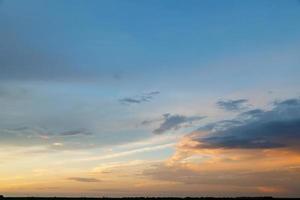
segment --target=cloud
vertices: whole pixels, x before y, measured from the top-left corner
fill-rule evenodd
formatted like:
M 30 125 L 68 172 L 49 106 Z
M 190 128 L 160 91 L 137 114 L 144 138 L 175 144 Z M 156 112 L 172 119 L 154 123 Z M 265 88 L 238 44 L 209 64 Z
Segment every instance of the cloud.
M 134 98 L 122 98 L 124 99 L 120 99 L 120 102 L 124 104 L 138 104 L 144 102 L 144 100 L 139 98 L 140 99 Z
M 71 136 L 86 135 L 91 135 L 92 133 L 84 129 L 80 129 L 76 130 L 72 130 L 63 132 L 60 133 L 61 136 Z
M 205 149 L 217 149 L 221 148 L 228 149 L 262 149 L 285 148 L 296 150 L 300 150 L 300 99 L 289 99 L 285 101 L 275 102 L 272 110 L 266 111 L 258 109 L 252 110 L 242 113 L 235 119 L 224 124 L 224 120 L 203 128 L 203 127 L 198 130 L 201 131 L 206 130 L 210 131 L 209 136 L 202 137 L 201 135 L 194 134 L 191 136 L 193 141 L 197 142 L 197 145 L 194 144 L 194 148 Z
M 198 131 L 207 131 L 220 130 L 227 129 L 225 128 L 241 125 L 242 122 L 238 120 L 233 119 L 231 120 L 222 120 L 220 121 L 207 124 L 199 128 L 198 127 Z
M 43 152 L 53 152 L 59 150 L 78 150 L 82 149 L 93 148 L 101 142 L 95 140 L 92 136 L 92 132 L 85 129 L 76 129 L 68 131 L 56 131 L 52 129 L 49 129 L 36 126 L 32 127 L 33 126 L 15 126 L 17 127 L 4 128 L 0 128 L 0 137 L 1 135 L 0 145 L 3 144 L 10 146 L 22 146 L 26 147 L 43 146 L 44 148 Z
M 0 143 L 1 144 L 16 146 L 26 146 L 30 147 L 31 146 L 46 145 L 50 142 L 49 141 L 48 139 L 53 135 L 45 129 L 39 127 L 35 127 L 19 126 L 20 127 L 10 128 L 1 128 L 0 130 L 0 134 L 1 138 Z
M 95 156 L 82 159 L 77 160 L 79 161 L 87 161 L 102 160 L 114 158 L 126 157 L 127 156 L 136 154 L 140 153 L 156 151 L 159 150 L 172 147 L 176 144 L 172 143 L 168 143 L 166 144 L 161 144 L 153 146 L 144 147 L 135 149 L 131 149 L 131 150 L 114 153 L 101 156 Z
M 145 120 L 141 122 L 141 125 L 149 125 L 153 123 L 161 121 L 161 119 L 155 119 L 151 120 Z
M 250 110 L 239 114 L 240 117 L 246 117 L 255 118 L 261 116 L 264 112 L 263 110 L 259 109 L 252 109 L 254 110 Z
M 225 111 L 230 111 L 235 112 L 243 110 L 246 108 L 245 103 L 249 102 L 248 101 L 247 99 L 239 99 L 235 100 L 220 100 L 215 104 L 222 109 L 227 110 Z
M 79 182 L 91 183 L 96 182 L 100 182 L 100 180 L 99 179 L 91 178 L 77 177 L 69 177 L 68 180 L 71 180 Z
M 277 106 L 298 106 L 299 104 L 299 99 L 286 99 L 288 100 L 280 101 L 276 101 L 273 103 Z
M 134 97 L 128 97 L 120 99 L 119 102 L 122 104 L 128 105 L 131 104 L 140 104 L 146 102 L 148 102 L 153 99 L 153 97 L 161 93 L 158 91 L 151 91 L 153 92 L 145 93 L 144 94 Z
M 97 129 L 78 128 L 62 129 L 53 127 L 33 126 L 20 123 L 18 127 L 15 123 L 9 126 L 0 126 L 0 146 L 15 147 L 22 147 L 29 148 L 40 147 L 43 149 L 40 151 L 36 151 L 36 153 L 49 153 L 68 150 L 75 151 L 80 151 L 84 149 L 91 149 L 105 147 L 115 145 L 120 145 L 125 144 L 139 140 L 144 139 L 145 136 L 139 132 L 131 132 L 127 134 L 118 134 L 120 133 L 113 134 L 97 131 Z
M 198 121 L 206 117 L 202 116 L 193 116 L 189 117 L 182 115 L 178 115 L 164 114 L 163 117 L 164 117 L 163 121 L 158 128 L 153 131 L 154 134 L 162 134 L 170 130 L 174 130 L 179 129 L 182 125 L 186 124 L 190 124 L 196 121 Z

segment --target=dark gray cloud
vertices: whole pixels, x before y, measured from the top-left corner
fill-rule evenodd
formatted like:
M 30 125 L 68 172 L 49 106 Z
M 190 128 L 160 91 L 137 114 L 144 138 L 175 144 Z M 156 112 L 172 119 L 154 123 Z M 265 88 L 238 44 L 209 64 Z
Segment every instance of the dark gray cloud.
M 188 117 L 183 115 L 178 115 L 164 114 L 163 117 L 164 117 L 163 121 L 158 128 L 153 131 L 154 134 L 162 134 L 166 132 L 171 130 L 175 130 L 179 128 L 183 125 L 186 124 L 190 124 L 196 121 L 198 121 L 206 117 L 202 116 L 192 116 Z
M 142 103 L 151 101 L 154 97 L 155 96 L 161 93 L 158 91 L 151 91 L 153 92 L 145 93 L 144 94 L 134 97 L 128 97 L 120 99 L 119 102 L 122 104 L 128 105 L 131 104 L 140 104 Z
M 68 180 L 71 180 L 79 182 L 91 183 L 96 182 L 100 182 L 100 180 L 98 179 L 92 178 L 78 177 L 69 177 Z
M 124 104 L 138 104 L 144 102 L 144 100 L 139 98 L 138 99 L 136 98 L 128 98 L 130 97 L 126 98 L 120 99 L 120 102 Z
M 258 109 L 252 110 L 242 113 L 235 119 L 228 122 L 221 121 L 201 128 L 199 130 L 205 129 L 213 132 L 207 137 L 199 137 L 195 136 L 193 139 L 200 142 L 198 148 L 226 148 L 233 149 L 237 148 L 242 149 L 258 149 L 281 148 L 285 147 L 291 149 L 300 150 L 300 99 L 287 99 L 289 100 L 275 102 L 272 110 L 266 111 Z
M 247 106 L 244 104 L 248 102 L 248 100 L 246 99 L 239 99 L 235 100 L 220 100 L 215 104 L 222 109 L 226 110 L 227 111 L 231 111 L 235 112 L 240 111 L 246 108 Z

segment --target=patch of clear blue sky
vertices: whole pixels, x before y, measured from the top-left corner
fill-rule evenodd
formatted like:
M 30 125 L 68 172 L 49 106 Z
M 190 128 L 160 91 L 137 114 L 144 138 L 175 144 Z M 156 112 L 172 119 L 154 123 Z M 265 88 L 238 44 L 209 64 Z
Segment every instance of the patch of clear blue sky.
M 37 0 L 3 0 L 0 9 L 0 23 L 6 37 L 1 38 L 3 52 L 12 52 L 9 60 L 20 60 L 15 67 L 8 66 L 3 69 L 0 78 L 12 79 L 47 80 L 73 81 L 70 86 L 59 83 L 44 84 L 44 92 L 49 94 L 61 92 L 60 98 L 71 104 L 81 100 L 93 104 L 100 99 L 114 102 L 107 110 L 117 106 L 119 98 L 137 95 L 141 92 L 156 90 L 162 91 L 159 98 L 173 96 L 165 93 L 184 94 L 186 99 L 192 99 L 200 95 L 204 96 L 212 91 L 220 98 L 229 90 L 242 90 L 255 85 L 260 87 L 264 84 L 290 85 L 299 83 L 298 77 L 300 74 L 299 63 L 300 25 L 300 3 L 296 0 L 247 0 L 243 1 L 235 0 L 133 0 L 76 0 L 72 1 L 58 0 L 41 1 Z M 92 87 L 81 83 L 90 82 L 102 80 Z M 18 55 L 32 51 L 28 58 Z M 67 89 L 68 96 L 73 94 L 74 100 L 63 95 Z
M 253 1 L 225 1 L 215 0 L 211 1 L 185 0 L 154 0 L 148 1 L 144 0 L 74 1 L 70 2 L 58 0 L 48 1 L 12 1 L 3 1 L 1 12 L 29 46 L 50 54 L 54 54 L 58 59 L 62 59 L 62 71 L 68 66 L 74 71 L 90 74 L 97 72 L 101 74 L 124 72 L 131 77 L 148 74 L 148 77 L 170 76 L 182 73 L 188 74 L 194 68 L 205 67 L 205 63 L 226 56 L 231 56 L 240 52 L 245 52 L 268 48 L 272 48 L 274 44 L 291 43 L 299 41 L 300 27 L 300 4 L 297 0 Z

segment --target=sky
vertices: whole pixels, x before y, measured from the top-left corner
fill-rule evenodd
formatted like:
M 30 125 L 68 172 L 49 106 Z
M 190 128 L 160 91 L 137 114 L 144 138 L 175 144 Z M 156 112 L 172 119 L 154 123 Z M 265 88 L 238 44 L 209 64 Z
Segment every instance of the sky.
M 255 196 L 300 197 L 300 11 L 300 2 L 295 0 L 88 0 L 0 0 L 0 194 L 7 196 L 170 196 Z

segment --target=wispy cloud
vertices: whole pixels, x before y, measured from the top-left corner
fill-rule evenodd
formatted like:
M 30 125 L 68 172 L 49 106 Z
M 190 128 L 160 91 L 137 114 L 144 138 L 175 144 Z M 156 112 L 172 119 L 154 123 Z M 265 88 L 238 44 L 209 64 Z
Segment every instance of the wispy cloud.
M 78 177 L 70 177 L 66 179 L 79 182 L 91 183 L 96 182 L 100 182 L 100 180 L 98 179 L 92 178 Z
M 223 109 L 227 111 L 231 111 L 235 112 L 243 110 L 248 107 L 245 104 L 249 101 L 246 99 L 239 99 L 235 100 L 220 100 L 215 104 L 222 109 Z
M 119 102 L 126 105 L 133 104 L 138 104 L 151 101 L 154 97 L 155 96 L 161 93 L 158 91 L 151 91 L 153 92 L 145 93 L 143 94 L 138 96 L 132 97 L 126 97 L 119 100 Z
M 173 147 L 176 144 L 174 143 L 166 143 L 168 144 L 164 144 L 153 146 L 139 148 L 125 151 L 113 153 L 106 155 L 100 156 L 96 156 L 80 159 L 76 161 L 89 161 L 100 160 L 104 160 L 114 158 L 118 158 L 123 157 L 140 153 L 147 152 L 155 151 L 167 148 Z
M 162 134 L 168 131 L 173 130 L 179 129 L 182 125 L 187 124 L 191 124 L 196 121 L 198 121 L 206 117 L 202 116 L 190 116 L 178 115 L 164 114 L 163 117 L 164 117 L 163 121 L 158 128 L 153 131 L 154 134 Z
M 71 136 L 86 135 L 91 135 L 93 134 L 89 131 L 85 129 L 76 129 L 78 130 L 73 130 L 62 132 L 59 134 L 62 136 Z

